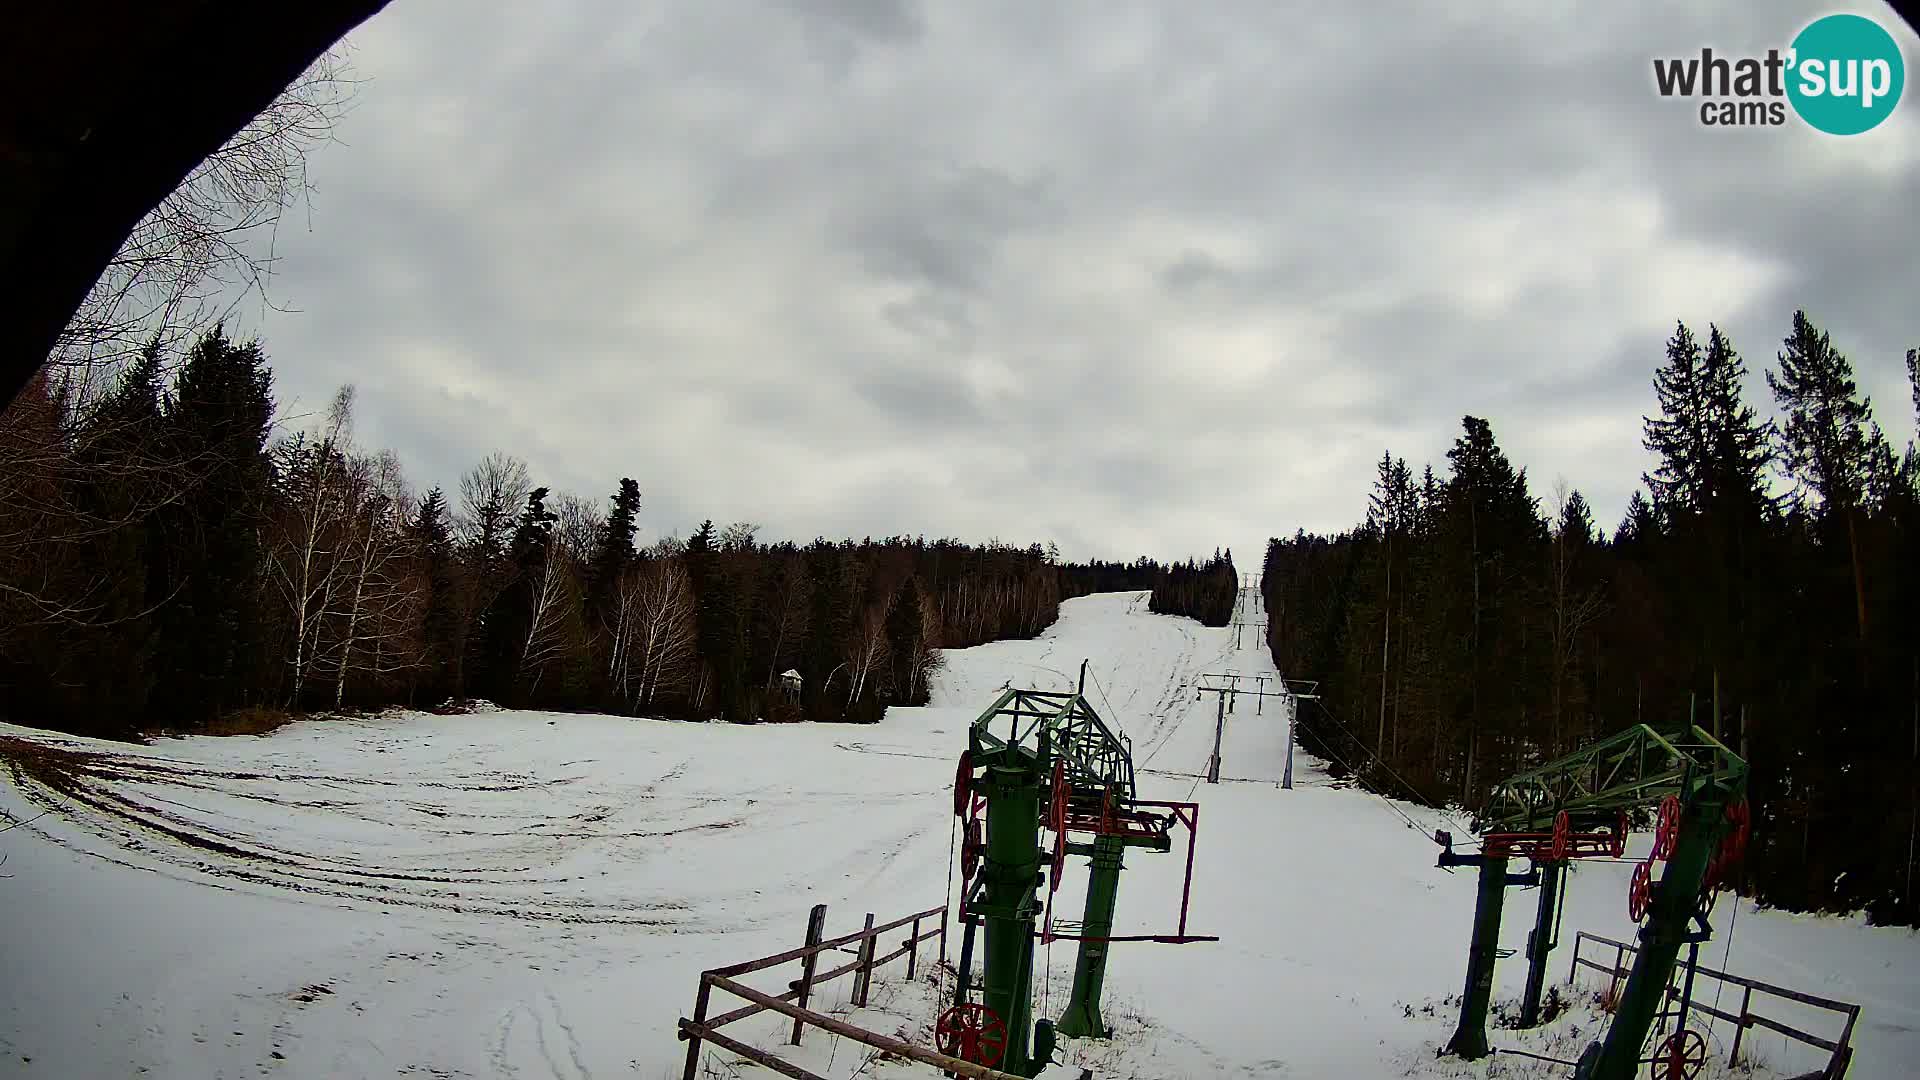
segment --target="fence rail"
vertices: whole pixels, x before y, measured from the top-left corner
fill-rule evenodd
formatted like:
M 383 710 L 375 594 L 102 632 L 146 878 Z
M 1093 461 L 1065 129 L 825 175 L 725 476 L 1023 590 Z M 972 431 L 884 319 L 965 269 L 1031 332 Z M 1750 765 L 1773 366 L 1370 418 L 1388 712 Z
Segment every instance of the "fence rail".
M 803 1029 L 814 1026 L 882 1051 L 941 1068 L 946 1073 L 976 1080 L 1018 1080 L 1022 1078 L 883 1036 L 806 1007 L 813 989 L 847 974 L 855 975 L 852 1002 L 857 1008 L 867 1005 L 874 970 L 905 956 L 908 980 L 915 976 L 921 942 L 939 940 L 939 962 L 945 962 L 948 908 L 944 904 L 875 926 L 873 913 L 867 914 L 864 929 L 829 939 L 822 937 L 827 906 L 817 904 L 810 913 L 804 945 L 778 954 L 705 971 L 701 976 L 692 1017 L 678 1019 L 678 1037 L 689 1044 L 682 1080 L 696 1080 L 702 1043 L 710 1043 L 795 1080 L 829 1080 L 766 1051 L 720 1033 L 721 1027 L 770 1010 L 794 1020 L 789 1045 L 800 1045 Z M 802 970 L 782 994 L 770 994 L 738 982 L 737 977 L 798 961 Z M 841 951 L 848 945 L 857 945 L 853 960 L 825 972 L 816 972 L 816 961 L 822 953 Z M 708 1011 L 715 988 L 748 1003 L 710 1018 Z M 912 928 L 895 950 L 877 957 L 880 936 L 908 925 Z M 923 932 L 922 924 L 937 918 L 937 923 Z
M 1861 1010 L 1860 1005 L 1822 997 L 1697 965 L 1692 973 L 1743 989 L 1739 1012 L 1729 1013 L 1697 1000 L 1683 1004 L 1688 1011 L 1699 1011 L 1736 1027 L 1729 1059 L 1729 1068 L 1737 1065 L 1747 1029 L 1759 1026 L 1829 1053 L 1829 1062 L 1820 1074 L 1823 1080 L 1839 1080 L 1846 1075 L 1853 1053 L 1850 1040 Z M 1612 1001 L 1617 995 L 1621 983 L 1631 972 L 1625 964 L 1626 955 L 1637 952 L 1637 946 L 1583 931 L 1577 933 L 1566 982 L 1571 984 L 1581 966 L 1597 971 L 1609 978 L 1607 1000 Z M 1840 1014 L 1846 1019 L 1837 1038 L 1827 1038 L 1753 1012 L 1753 998 L 1757 993 Z M 1582 945 L 1588 943 L 1614 949 L 1612 966 L 1581 955 Z M 1666 1001 L 1675 1002 L 1683 992 L 1670 984 L 1666 989 Z M 1689 965 L 1683 959 L 1676 970 L 1685 971 Z

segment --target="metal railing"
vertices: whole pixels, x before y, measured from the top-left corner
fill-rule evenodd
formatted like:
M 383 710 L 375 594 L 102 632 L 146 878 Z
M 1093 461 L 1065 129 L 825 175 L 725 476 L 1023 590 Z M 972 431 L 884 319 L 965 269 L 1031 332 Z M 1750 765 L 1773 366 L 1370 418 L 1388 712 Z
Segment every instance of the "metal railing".
M 1743 989 L 1738 1012 L 1730 1013 L 1695 999 L 1685 1003 L 1686 1010 L 1701 1012 L 1735 1026 L 1728 1067 L 1738 1065 L 1742 1043 L 1749 1028 L 1761 1027 L 1829 1053 L 1828 1063 L 1819 1075 L 1825 1080 L 1839 1080 L 1846 1074 L 1853 1052 L 1850 1040 L 1861 1010 L 1860 1005 L 1821 997 L 1696 965 L 1694 974 Z M 1624 960 L 1637 946 L 1583 931 L 1577 934 L 1567 980 L 1571 985 L 1579 968 L 1588 967 L 1609 977 L 1606 1001 L 1616 1000 L 1622 981 L 1631 973 Z M 1842 1015 L 1845 1019 L 1837 1038 L 1826 1038 L 1752 1011 L 1756 992 Z M 1612 966 L 1581 955 L 1581 946 L 1588 942 L 1614 949 Z M 1682 990 L 1669 984 L 1665 998 L 1670 1004 L 1678 1001 Z M 1684 958 L 1675 969 L 1684 972 L 1688 966 Z
M 979 1080 L 1018 1080 L 1022 1078 L 869 1031 L 806 1007 L 813 989 L 849 973 L 855 976 L 852 1005 L 866 1007 L 874 970 L 905 955 L 909 981 L 916 975 L 920 943 L 934 938 L 940 941 L 939 963 L 945 963 L 947 908 L 945 904 L 874 926 L 874 915 L 868 912 L 863 930 L 823 940 L 826 904 L 813 907 L 803 946 L 767 957 L 702 972 L 692 1017 L 678 1020 L 678 1038 L 689 1042 L 683 1080 L 696 1080 L 702 1044 L 710 1043 L 795 1080 L 828 1080 L 762 1049 L 719 1033 L 721 1027 L 766 1011 L 778 1012 L 794 1020 L 789 1045 L 799 1045 L 804 1028 L 816 1027 L 885 1052 L 938 1067 L 949 1074 Z M 785 993 L 773 995 L 737 982 L 739 976 L 798 961 L 802 970 Z M 822 974 L 814 970 L 820 953 L 858 944 L 856 959 Z M 717 988 L 748 1003 L 716 1016 L 708 1017 L 711 994 Z M 910 926 L 909 935 L 896 950 L 876 957 L 880 934 Z M 937 925 L 922 932 L 922 923 L 938 918 Z

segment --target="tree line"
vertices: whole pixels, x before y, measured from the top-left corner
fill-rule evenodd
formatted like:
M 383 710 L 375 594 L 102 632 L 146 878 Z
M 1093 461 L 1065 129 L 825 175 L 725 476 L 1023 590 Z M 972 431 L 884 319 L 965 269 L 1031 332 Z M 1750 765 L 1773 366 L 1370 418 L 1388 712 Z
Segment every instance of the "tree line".
M 1644 419 L 1643 442 L 1657 463 L 1610 536 L 1577 490 L 1556 489 L 1545 506 L 1481 417 L 1466 416 L 1442 476 L 1383 454 L 1363 523 L 1331 537 L 1300 532 L 1269 543 L 1263 580 L 1274 659 L 1289 676 L 1321 679 L 1327 710 L 1304 709 L 1300 728 L 1307 745 L 1353 767 L 1371 787 L 1474 808 L 1500 778 L 1640 721 L 1667 730 L 1690 722 L 1714 734 L 1751 763 L 1755 834 L 1743 884 L 1760 900 L 1800 910 L 1869 910 L 1878 920 L 1914 923 L 1914 837 L 1920 821 L 1920 631 L 1920 449 L 1892 447 L 1841 350 L 1800 311 L 1765 377 L 1774 410 L 1766 417 L 1745 398 L 1746 362 L 1721 330 L 1677 326 L 1653 379 L 1659 412 Z M 1920 418 L 1920 353 L 1907 352 L 1915 415 Z
M 1232 620 L 1239 587 L 1238 576 L 1232 562 L 1230 549 L 1223 553 L 1217 548 L 1212 557 L 1202 564 L 1190 558 L 1184 563 L 1175 563 L 1153 579 L 1149 610 L 1155 613 L 1189 616 L 1207 626 L 1224 627 Z
M 507 705 L 719 720 L 877 720 L 889 704 L 924 704 L 941 649 L 1036 635 L 1054 621 L 1062 598 L 1115 588 L 1149 588 L 1168 572 L 1156 562 L 1063 564 L 1055 547 L 909 538 L 763 543 L 754 524 L 702 524 L 690 537 L 635 546 L 644 507 L 638 482 L 623 477 L 603 503 L 537 485 L 523 461 L 496 451 L 465 472 L 454 492 L 413 493 L 395 456 L 356 443 L 352 389 L 343 389 L 311 429 L 277 434 L 271 372 L 262 348 L 213 330 L 173 363 L 157 341 L 97 394 L 44 372 L 0 417 L 0 707 L 11 720 L 95 734 L 122 734 L 157 725 L 191 729 L 240 710 L 296 711 L 401 704 L 428 707 L 480 697 Z

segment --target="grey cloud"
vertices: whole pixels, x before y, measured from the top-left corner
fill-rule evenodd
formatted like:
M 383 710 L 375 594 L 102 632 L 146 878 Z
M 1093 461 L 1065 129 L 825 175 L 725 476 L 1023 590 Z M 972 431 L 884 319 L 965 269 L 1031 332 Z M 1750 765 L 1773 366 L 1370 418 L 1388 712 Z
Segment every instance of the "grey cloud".
M 1780 44 L 1817 10 L 1795 3 L 1431 9 L 1390 20 L 1249 1 L 947 4 L 782 0 L 743 5 L 578 3 L 551 12 L 408 0 L 355 35 L 360 105 L 314 162 L 314 228 L 282 235 L 278 295 L 299 310 L 259 318 L 283 388 L 312 404 L 343 380 L 362 385 L 363 435 L 398 449 L 420 484 L 451 484 L 464 465 L 494 447 L 525 455 L 544 482 L 600 498 L 625 474 L 640 479 L 649 535 L 686 531 L 702 518 L 759 520 L 770 537 L 912 533 L 1058 541 L 1074 557 L 1182 556 L 1231 545 L 1250 566 L 1266 536 L 1357 521 L 1381 449 L 1440 466 L 1464 412 L 1486 416 L 1543 495 L 1564 475 L 1611 525 L 1646 463 L 1638 439 L 1653 367 L 1676 317 L 1728 330 L 1760 379 L 1795 307 L 1806 306 L 1852 355 L 1889 431 L 1911 431 L 1898 357 L 1920 337 L 1911 313 L 1920 186 L 1920 108 L 1849 144 L 1799 129 L 1713 133 L 1651 88 L 1651 57 Z

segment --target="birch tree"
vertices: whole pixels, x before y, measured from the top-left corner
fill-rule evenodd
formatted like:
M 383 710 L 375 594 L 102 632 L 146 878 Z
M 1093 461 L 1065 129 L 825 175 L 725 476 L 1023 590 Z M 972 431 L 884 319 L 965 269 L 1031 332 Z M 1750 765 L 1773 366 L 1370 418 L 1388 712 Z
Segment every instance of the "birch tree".
M 518 650 L 518 682 L 529 687 L 529 692 L 536 688 L 547 666 L 565 655 L 579 605 L 572 559 L 561 529 L 548 530 L 543 554 L 528 574 L 527 584 L 530 603 L 526 632 Z
M 847 643 L 847 666 L 849 670 L 849 688 L 848 703 L 850 707 L 864 698 L 872 673 L 883 667 L 887 659 L 888 645 L 886 630 L 886 618 L 891 605 L 890 601 L 867 606 L 855 623 L 853 635 Z
M 419 584 L 412 570 L 412 551 L 405 532 L 410 506 L 398 460 L 389 452 L 352 462 L 349 512 L 352 525 L 345 542 L 345 583 L 337 592 L 346 602 L 333 612 L 341 626 L 333 700 L 335 709 L 342 707 L 350 674 L 356 672 L 373 684 L 399 672 L 417 660 L 419 613 L 425 608 Z
M 353 512 L 348 504 L 347 456 L 351 450 L 354 389 L 349 384 L 336 393 L 317 437 L 299 433 L 275 446 L 274 459 L 280 482 L 281 512 L 275 515 L 270 574 L 285 605 L 292 634 L 288 704 L 293 707 L 301 700 L 315 657 L 324 615 L 333 604 L 342 566 L 343 529 Z
M 688 684 L 696 662 L 697 625 L 692 581 L 682 560 L 676 555 L 655 555 L 630 570 L 623 579 L 622 606 L 631 606 L 632 641 L 629 647 L 625 684 L 634 710 L 654 705 L 661 692 L 682 689 Z

